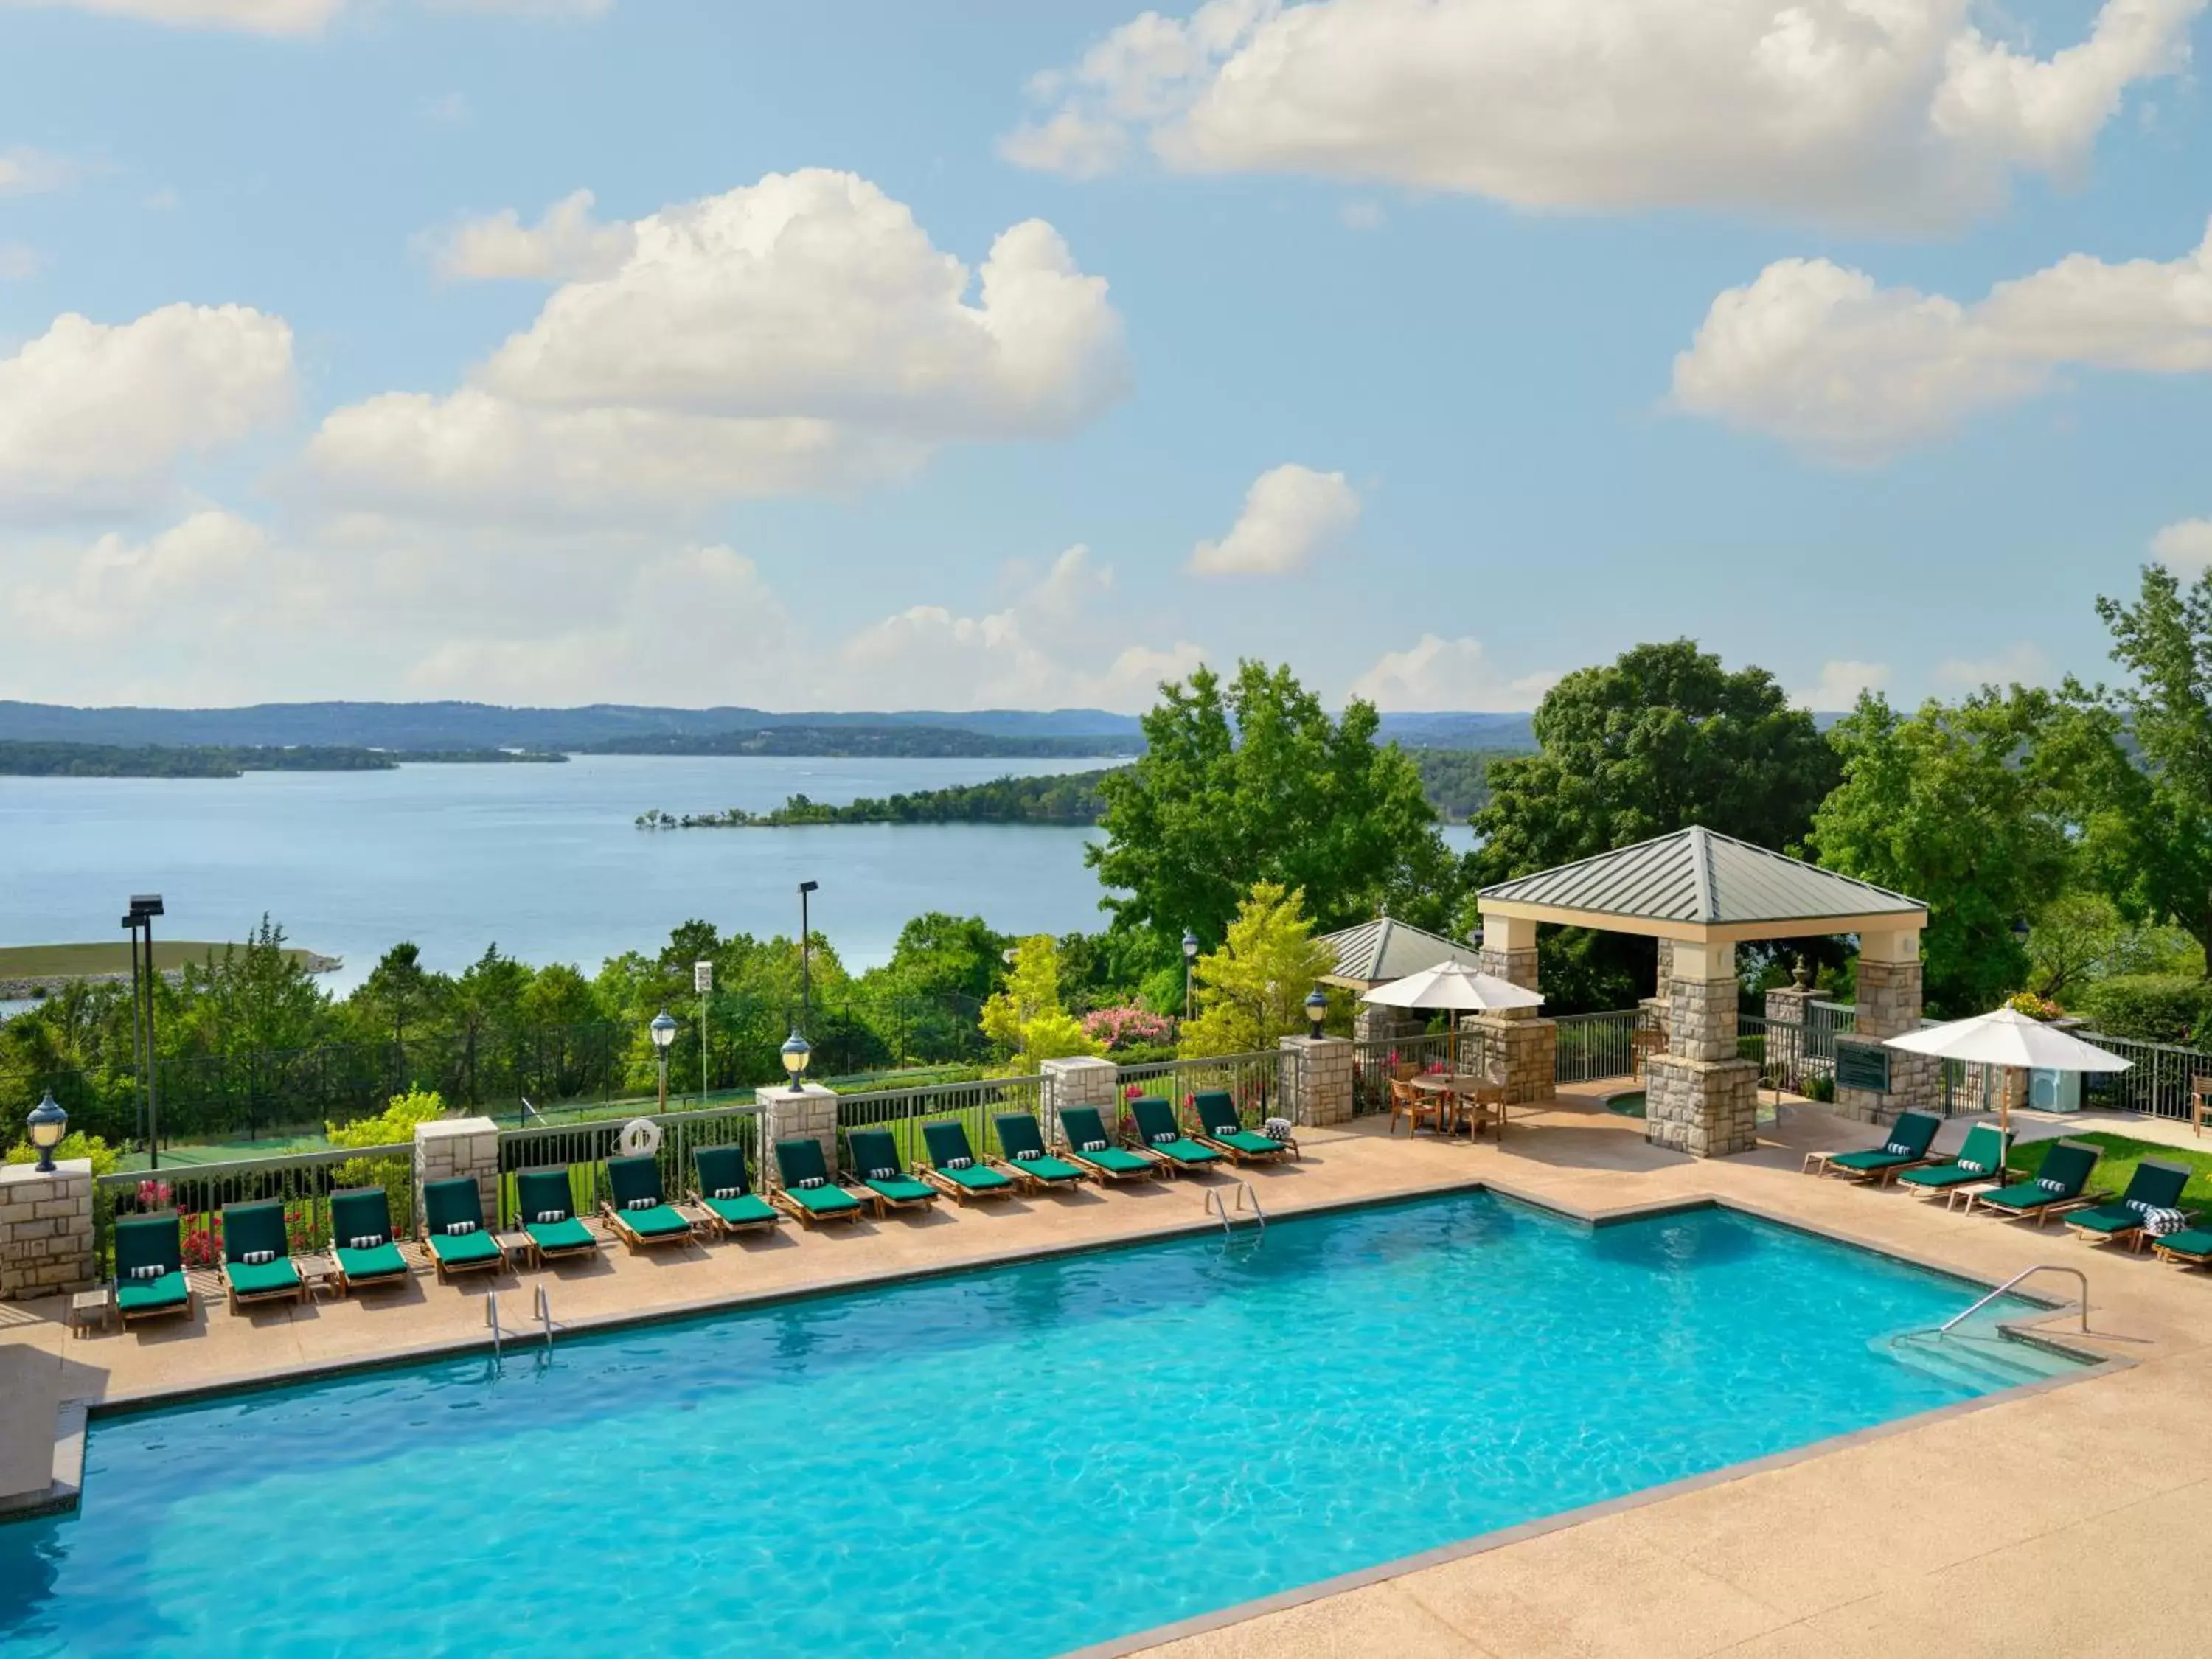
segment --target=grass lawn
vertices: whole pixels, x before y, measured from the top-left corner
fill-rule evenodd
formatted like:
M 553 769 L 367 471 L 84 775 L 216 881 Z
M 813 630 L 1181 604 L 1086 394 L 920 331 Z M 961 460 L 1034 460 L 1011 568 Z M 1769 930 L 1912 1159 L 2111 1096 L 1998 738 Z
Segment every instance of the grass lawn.
M 131 951 L 127 939 L 107 942 L 9 946 L 0 947 L 0 981 L 54 980 L 105 975 L 130 975 Z M 167 973 L 204 962 L 211 951 L 219 957 L 230 945 L 201 941 L 156 939 L 155 949 L 155 964 Z M 324 959 L 307 949 L 288 948 L 287 954 L 295 962 L 312 969 L 315 963 Z
M 2212 1152 L 2196 1152 L 2099 1130 L 2065 1138 L 2098 1148 L 2100 1158 L 2086 1191 L 2114 1199 L 2124 1191 L 2137 1164 L 2146 1158 L 2187 1166 L 2195 1172 L 2184 1191 L 2181 1208 L 2212 1212 Z M 2015 1145 L 2008 1163 L 2008 1168 L 2022 1171 L 2027 1179 L 2040 1172 L 2045 1156 L 2057 1142 L 2054 1139 Z

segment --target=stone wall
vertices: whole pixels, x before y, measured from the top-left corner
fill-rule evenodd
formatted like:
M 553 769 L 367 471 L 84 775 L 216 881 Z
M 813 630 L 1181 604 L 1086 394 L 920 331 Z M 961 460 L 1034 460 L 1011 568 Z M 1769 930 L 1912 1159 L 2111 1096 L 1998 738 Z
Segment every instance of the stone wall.
M 1856 968 L 1857 997 L 1854 1037 L 1873 1042 L 1918 1029 L 1923 1013 L 1923 964 L 1918 961 L 1899 962 L 1872 959 L 1863 954 Z M 1891 1051 L 1889 1056 L 1890 1088 L 1886 1093 L 1838 1089 L 1835 1105 L 1839 1115 L 1863 1121 L 1888 1122 L 1905 1109 L 1936 1105 L 1941 1096 L 1941 1062 L 1934 1058 Z
M 1737 1056 L 1739 982 L 1732 972 L 1728 977 L 1697 980 L 1677 978 L 1668 982 L 1668 1054 L 1674 1057 L 1710 1061 L 1734 1060 Z
M 1533 947 L 1522 949 L 1501 949 L 1485 947 L 1478 952 L 1477 971 L 1500 978 L 1524 989 L 1535 990 L 1539 988 L 1539 951 Z
M 1671 1053 L 1653 1056 L 1648 1071 L 1645 1136 L 1650 1143 L 1701 1157 L 1717 1157 L 1752 1150 L 1757 1146 L 1757 1091 L 1759 1068 L 1751 1060 L 1693 1059 Z
M 489 1117 L 475 1116 L 417 1123 L 414 1133 L 415 1214 L 420 1222 L 424 1214 L 422 1191 L 427 1183 L 471 1176 L 477 1181 L 483 1218 L 488 1227 L 499 1225 L 500 1132 L 497 1124 Z
M 97 1282 L 93 1219 L 93 1179 L 89 1159 L 64 1159 L 51 1172 L 41 1174 L 31 1164 L 0 1166 L 0 1299 L 20 1300 L 91 1289 Z
M 762 1166 L 756 1177 L 763 1189 L 783 1184 L 773 1147 L 780 1140 L 811 1138 L 822 1146 L 824 1166 L 834 1173 L 837 1167 L 837 1094 L 822 1085 L 808 1084 L 795 1087 L 769 1087 L 756 1090 L 756 1103 L 761 1108 Z
M 1109 1137 L 1115 1133 L 1120 1104 L 1119 1069 L 1113 1062 L 1098 1057 L 1074 1056 L 1042 1061 L 1040 1113 L 1042 1132 L 1048 1146 L 1066 1138 L 1061 1129 L 1060 1113 L 1064 1107 L 1092 1107 L 1097 1109 Z
M 1354 1016 L 1353 1037 L 1357 1042 L 1394 1042 L 1424 1035 L 1427 1016 L 1419 1011 L 1362 1003 Z
M 1283 1052 L 1280 1097 L 1284 1103 L 1283 1115 L 1300 1127 L 1326 1126 L 1350 1121 L 1354 1110 L 1355 1051 L 1353 1043 L 1343 1038 L 1302 1036 L 1280 1037 L 1278 1043 Z
M 1474 1016 L 1465 1021 L 1462 1028 L 1478 1039 L 1480 1068 L 1492 1080 L 1504 1085 L 1507 1105 L 1523 1105 L 1553 1102 L 1556 1097 L 1556 1022 L 1534 1017 L 1533 1011 L 1514 1010 Z

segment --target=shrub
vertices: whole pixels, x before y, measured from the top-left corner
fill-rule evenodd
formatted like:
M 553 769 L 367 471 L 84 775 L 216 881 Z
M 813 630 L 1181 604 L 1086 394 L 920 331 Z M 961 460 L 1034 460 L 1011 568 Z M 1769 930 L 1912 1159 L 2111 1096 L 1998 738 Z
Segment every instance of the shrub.
M 90 1158 L 95 1177 L 113 1172 L 120 1155 L 99 1137 L 73 1131 L 66 1136 L 52 1154 L 57 1161 Z M 33 1164 L 38 1161 L 38 1151 L 25 1140 L 9 1148 L 3 1162 L 10 1165 Z
M 1139 1005 L 1123 1005 L 1097 1009 L 1082 1017 L 1082 1029 L 1093 1042 L 1111 1052 L 1141 1045 L 1148 1048 L 1172 1044 L 1175 1036 L 1175 1022 Z
M 2092 984 L 2082 994 L 2079 1008 L 2101 1031 L 2113 1036 L 2166 1043 L 2185 1043 L 2212 1013 L 2212 981 L 2184 975 L 2117 975 Z
M 2049 1021 L 2061 1018 L 2064 1011 L 2056 1003 L 2032 991 L 2023 990 L 2012 996 L 2005 1005 L 2015 1012 L 2039 1021 Z

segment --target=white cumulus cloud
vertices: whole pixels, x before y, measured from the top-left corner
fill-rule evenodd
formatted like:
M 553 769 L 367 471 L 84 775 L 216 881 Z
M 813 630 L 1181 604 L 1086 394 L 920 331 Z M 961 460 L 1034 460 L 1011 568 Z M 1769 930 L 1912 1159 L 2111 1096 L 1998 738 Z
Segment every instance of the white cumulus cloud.
M 1425 632 L 1411 647 L 1387 653 L 1352 682 L 1348 693 L 1389 712 L 1510 712 L 1533 708 L 1561 676 L 1547 671 L 1512 677 L 1495 667 L 1480 642 L 1468 636 L 1449 640 Z
M 2033 642 L 2021 640 L 1986 658 L 1968 659 L 1954 658 L 1937 663 L 1931 677 L 1937 685 L 1956 692 L 1973 691 L 1985 686 L 2036 685 L 2047 682 L 2053 670 L 2048 653 Z
M 1272 575 L 1288 574 L 1304 568 L 1316 555 L 1340 541 L 1357 522 L 1360 508 L 1359 498 L 1341 471 L 1324 473 L 1295 464 L 1285 464 L 1260 475 L 1247 492 L 1243 510 L 1230 531 L 1218 541 L 1200 541 L 1194 550 L 1188 567 L 1193 574 L 1211 576 Z
M 1831 659 L 1823 663 L 1815 684 L 1792 695 L 1791 701 L 1800 708 L 1820 713 L 1847 711 L 1855 707 L 1862 691 L 1883 691 L 1892 682 L 1893 673 L 1888 665 L 1850 659 Z
M 1018 163 L 1080 175 L 1107 170 L 1143 143 L 1164 165 L 1187 171 L 1293 173 L 1474 193 L 1528 208 L 1595 210 L 1704 205 L 1847 223 L 1918 228 L 1990 208 L 2021 174 L 2065 178 L 2079 169 L 2130 86 L 2186 67 L 2190 26 L 2206 0 L 2105 0 L 2080 40 L 2043 57 L 1990 33 L 1976 0 L 1211 0 L 1182 19 L 1147 11 L 1105 35 L 1066 70 L 1036 76 L 1030 91 L 1042 113 L 1002 140 L 1001 152 Z
M 76 164 L 62 156 L 25 146 L 15 146 L 0 151 L 0 195 L 43 193 L 64 189 L 75 182 L 80 173 Z
M 524 226 L 514 209 L 463 222 L 436 240 L 434 258 L 441 275 L 466 280 L 593 280 L 617 274 L 635 251 L 635 229 L 627 222 L 604 223 L 592 219 L 593 192 L 580 189 L 548 208 L 534 226 Z
M 908 471 L 944 442 L 1053 437 L 1081 425 L 1121 392 L 1127 378 L 1120 321 L 1101 278 L 1083 274 L 1054 228 L 1033 219 L 1001 233 L 977 271 L 935 247 L 908 209 L 855 174 L 808 169 L 665 210 L 629 225 L 628 256 L 606 276 L 557 287 L 531 325 L 510 337 L 452 395 L 389 393 L 332 413 L 309 447 L 310 470 L 327 497 L 345 505 L 465 516 L 504 515 L 536 501 L 580 513 L 834 489 Z
M 346 0 L 9 0 L 12 4 L 70 9 L 99 15 L 134 19 L 181 28 L 205 28 L 283 36 L 319 33 L 343 9 Z
M 2165 374 L 2212 373 L 2212 229 L 2197 248 L 2173 261 L 2111 264 L 2079 252 L 2022 278 L 2002 283 L 1972 305 L 1905 288 L 1880 289 L 1870 276 L 1816 258 L 1771 264 L 1751 284 L 1718 295 L 1688 350 L 1675 358 L 1672 397 L 1676 408 L 1778 438 L 1813 457 L 1847 465 L 1878 462 L 1911 445 L 1948 434 L 1976 413 L 2033 398 L 2067 367 Z
M 204 307 L 174 303 L 124 325 L 105 325 L 68 313 L 0 364 L 0 510 L 75 511 L 143 501 L 169 484 L 182 460 L 231 446 L 287 411 L 295 387 L 291 331 L 283 319 L 240 306 Z
M 2212 567 L 2212 519 L 2196 518 L 2179 521 L 2160 529 L 2153 538 L 2152 551 L 2154 559 L 2184 579 L 2193 579 Z

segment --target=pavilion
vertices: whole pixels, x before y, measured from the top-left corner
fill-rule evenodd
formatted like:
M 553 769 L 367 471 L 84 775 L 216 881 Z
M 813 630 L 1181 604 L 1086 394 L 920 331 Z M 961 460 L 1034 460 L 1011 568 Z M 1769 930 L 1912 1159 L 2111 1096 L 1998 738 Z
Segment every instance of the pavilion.
M 1419 928 L 1386 915 L 1317 938 L 1315 941 L 1332 952 L 1332 966 L 1320 976 L 1322 983 L 1347 989 L 1357 998 L 1379 986 L 1455 961 L 1471 968 L 1479 966 L 1479 949 L 1472 941 L 1455 939 Z M 1362 1041 L 1393 1040 L 1420 1032 L 1425 1027 L 1426 1017 L 1419 1012 L 1361 1002 L 1355 1018 L 1355 1036 Z
M 1576 926 L 1650 937 L 1660 941 L 1656 999 L 1666 1047 L 1650 1060 L 1646 1139 L 1704 1157 L 1748 1151 L 1756 1145 L 1757 1063 L 1739 1057 L 1736 949 L 1741 943 L 1838 934 L 1858 935 L 1856 1037 L 1873 1042 L 1917 1029 L 1923 1011 L 1923 972 L 1918 944 L 1929 916 L 1922 902 L 1697 826 L 1480 890 L 1482 969 L 1537 989 L 1539 924 Z M 1492 1053 L 1504 1055 L 1509 1102 L 1550 1097 L 1556 1026 L 1530 1012 L 1479 1018 Z M 1929 1091 L 1929 1064 L 1899 1053 L 1893 1062 L 1887 1090 L 1838 1089 L 1838 1110 L 1866 1121 L 1882 1121 Z

